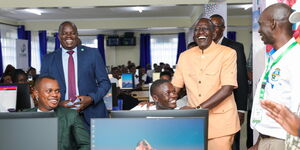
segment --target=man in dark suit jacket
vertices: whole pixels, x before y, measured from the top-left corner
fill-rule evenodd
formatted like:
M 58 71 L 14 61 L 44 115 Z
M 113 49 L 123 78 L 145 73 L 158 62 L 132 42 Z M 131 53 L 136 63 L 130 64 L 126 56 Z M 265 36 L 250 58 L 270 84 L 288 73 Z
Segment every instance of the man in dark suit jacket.
M 90 122 L 90 118 L 100 118 L 107 117 L 108 115 L 106 107 L 104 103 L 103 98 L 111 87 L 103 61 L 101 56 L 97 49 L 86 47 L 78 44 L 79 39 L 78 36 L 77 27 L 72 22 L 66 21 L 61 24 L 59 28 L 59 37 L 62 48 L 56 49 L 54 52 L 47 55 L 43 58 L 41 69 L 41 76 L 51 76 L 55 78 L 58 82 L 60 86 L 61 90 L 61 100 L 60 105 L 64 107 L 74 107 L 80 105 L 76 110 L 83 111 L 84 117 L 84 122 L 89 126 Z M 70 77 L 70 70 L 69 63 L 71 55 L 74 63 L 73 65 L 75 77 Z M 74 88 L 73 88 L 76 95 L 74 94 L 70 97 L 70 87 L 76 87 L 76 92 Z M 75 86 L 70 86 L 69 78 L 73 78 L 75 81 L 71 83 Z M 74 102 L 76 98 L 80 99 L 80 102 L 70 104 L 70 102 Z M 70 51 L 74 51 L 74 55 L 68 54 Z
M 31 112 L 47 112 L 54 111 L 58 119 L 58 150 L 90 150 L 90 138 L 89 134 L 87 130 L 84 126 L 82 119 L 79 115 L 77 111 L 71 109 L 58 106 L 60 98 L 60 91 L 58 83 L 54 78 L 45 76 L 38 79 L 36 82 L 34 93 L 33 93 L 38 100 L 38 107 L 30 109 L 24 111 Z
M 240 120 L 241 125 L 243 124 L 244 120 L 245 113 L 247 109 L 247 105 L 248 85 L 247 72 L 246 63 L 246 59 L 244 51 L 244 47 L 241 43 L 233 41 L 223 36 L 223 33 L 225 29 L 224 21 L 223 17 L 217 14 L 210 16 L 211 20 L 215 26 L 215 33 L 216 35 L 214 39 L 214 42 L 231 48 L 235 50 L 237 54 L 237 76 L 238 88 L 234 90 L 234 97 L 236 102 Z M 238 132 L 235 137 L 233 148 L 234 150 L 238 150 L 239 149 L 239 145 L 240 133 Z

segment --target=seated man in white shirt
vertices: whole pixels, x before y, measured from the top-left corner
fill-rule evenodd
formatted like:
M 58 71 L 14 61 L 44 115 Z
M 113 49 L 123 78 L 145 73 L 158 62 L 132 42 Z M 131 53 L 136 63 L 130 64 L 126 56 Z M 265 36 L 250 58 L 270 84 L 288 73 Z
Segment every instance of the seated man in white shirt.
M 154 105 L 142 104 L 137 105 L 137 106 L 130 110 L 157 110 L 172 109 L 176 109 L 177 105 L 176 106 L 177 94 L 174 87 L 170 82 L 171 81 L 165 80 L 159 79 L 152 83 L 150 90 L 150 93 L 155 103 Z

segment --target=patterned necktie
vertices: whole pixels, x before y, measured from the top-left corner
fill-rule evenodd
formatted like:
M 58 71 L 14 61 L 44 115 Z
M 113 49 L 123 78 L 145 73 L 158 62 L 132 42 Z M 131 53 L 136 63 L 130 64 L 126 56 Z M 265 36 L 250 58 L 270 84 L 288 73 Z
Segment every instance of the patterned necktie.
M 74 60 L 72 54 L 75 52 L 72 50 L 68 50 L 69 57 L 68 62 L 68 94 L 69 100 L 70 98 L 73 102 L 76 98 L 76 90 L 75 77 L 75 73 Z

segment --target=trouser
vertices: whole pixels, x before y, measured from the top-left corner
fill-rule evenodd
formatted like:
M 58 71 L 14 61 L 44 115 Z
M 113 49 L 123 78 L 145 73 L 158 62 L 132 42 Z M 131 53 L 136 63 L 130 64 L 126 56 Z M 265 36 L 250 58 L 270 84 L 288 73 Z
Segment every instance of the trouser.
M 234 134 L 231 135 L 229 135 L 221 137 L 210 139 L 208 141 L 208 150 L 231 150 L 232 142 L 233 144 Z
M 232 145 L 232 150 L 240 150 L 240 131 L 238 132 L 234 135 L 234 141 Z
M 258 150 L 284 150 L 285 148 L 285 140 L 272 137 L 264 135 L 261 135 L 260 133 L 260 140 L 258 146 Z

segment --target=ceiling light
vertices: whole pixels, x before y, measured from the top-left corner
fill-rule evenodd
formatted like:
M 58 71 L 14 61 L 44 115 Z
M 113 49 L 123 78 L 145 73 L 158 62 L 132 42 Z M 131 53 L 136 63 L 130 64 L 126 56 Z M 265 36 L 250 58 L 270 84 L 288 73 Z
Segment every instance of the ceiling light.
M 136 12 L 137 10 L 140 14 L 141 13 L 146 9 L 143 7 L 135 7 L 133 8 Z
M 42 15 L 42 11 L 38 9 L 24 9 L 24 11 L 38 15 Z

